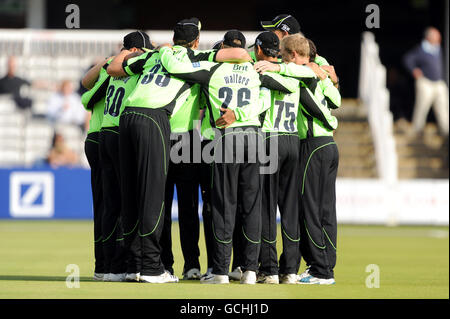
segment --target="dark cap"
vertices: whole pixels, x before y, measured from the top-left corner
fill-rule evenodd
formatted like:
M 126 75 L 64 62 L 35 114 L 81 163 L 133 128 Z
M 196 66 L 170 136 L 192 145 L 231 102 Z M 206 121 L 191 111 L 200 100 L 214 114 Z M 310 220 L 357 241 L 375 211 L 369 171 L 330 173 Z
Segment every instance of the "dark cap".
M 298 22 L 293 16 L 286 14 L 282 14 L 277 16 L 271 21 L 261 21 L 261 26 L 266 30 L 272 31 L 276 29 L 282 30 L 287 32 L 290 34 L 300 33 L 300 26 Z
M 243 33 L 238 30 L 234 29 L 226 32 L 224 36 L 223 43 L 223 44 L 228 46 L 233 47 L 245 48 L 246 43 L 246 39 Z
M 196 39 L 198 36 L 201 29 L 201 24 L 198 18 L 193 17 L 193 18 L 188 19 L 184 19 L 177 23 L 174 28 L 174 33 L 173 40 L 176 41 L 186 41 L 186 43 L 188 43 Z
M 135 31 L 126 35 L 123 39 L 123 47 L 128 50 L 134 47 L 139 48 L 143 48 L 152 49 L 154 48 L 151 42 L 149 37 L 145 32 L 141 31 Z
M 219 50 L 223 42 L 223 38 L 222 40 L 220 40 L 214 43 L 212 49 L 215 50 Z
M 263 31 L 265 32 L 260 33 L 257 37 L 254 44 L 248 47 L 250 48 L 254 46 L 260 46 L 264 53 L 270 56 L 278 56 L 278 54 L 280 50 L 279 46 L 280 44 L 279 38 L 272 32 L 268 31 Z

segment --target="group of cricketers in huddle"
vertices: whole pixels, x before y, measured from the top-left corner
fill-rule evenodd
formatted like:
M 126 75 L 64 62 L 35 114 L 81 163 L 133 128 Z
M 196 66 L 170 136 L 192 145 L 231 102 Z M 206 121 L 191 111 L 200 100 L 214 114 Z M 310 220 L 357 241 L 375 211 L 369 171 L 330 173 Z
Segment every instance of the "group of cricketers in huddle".
M 243 284 L 334 284 L 337 230 L 335 185 L 339 159 L 338 149 L 332 135 L 338 124 L 330 110 L 340 107 L 339 81 L 334 69 L 318 52 L 313 42 L 302 34 L 297 20 L 289 14 L 282 14 L 269 21 L 260 22 L 265 31 L 257 36 L 255 43 L 247 48 L 245 36 L 239 30 L 229 30 L 210 50 L 198 50 L 201 24 L 197 18 L 180 20 L 174 27 L 173 43 L 156 46 L 145 32 L 137 31 L 125 35 L 120 52 L 96 64 L 85 75 L 81 84 L 89 90 L 82 97 L 83 106 L 92 113 L 84 149 L 91 168 L 91 181 L 94 209 L 94 241 L 95 261 L 94 280 L 157 283 L 179 282 L 173 271 L 174 258 L 172 251 L 172 204 L 175 186 L 177 194 L 179 235 L 184 259 L 183 280 L 198 280 L 206 284 L 225 284 L 237 279 Z M 200 194 L 203 202 L 202 216 L 208 269 L 202 275 L 199 259 L 200 224 L 198 211 Z M 282 243 L 282 254 L 277 253 L 277 231 Z M 306 270 L 298 275 L 302 257 L 306 264 Z M 277 224 L 278 210 L 281 222 Z

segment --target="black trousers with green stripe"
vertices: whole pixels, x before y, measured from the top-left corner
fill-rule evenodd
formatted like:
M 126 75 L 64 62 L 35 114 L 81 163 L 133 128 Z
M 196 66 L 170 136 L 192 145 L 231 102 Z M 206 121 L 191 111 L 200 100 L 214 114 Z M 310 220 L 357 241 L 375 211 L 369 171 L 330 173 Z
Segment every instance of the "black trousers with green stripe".
M 212 208 L 212 224 L 214 243 L 213 274 L 227 275 L 229 271 L 232 247 L 233 232 L 235 228 L 236 214 L 240 215 L 242 219 L 242 226 L 240 230 L 245 238 L 242 250 L 243 261 L 241 266 L 243 271 L 250 270 L 257 271 L 261 232 L 261 187 L 260 164 L 255 152 L 250 151 L 256 150 L 258 142 L 258 133 L 256 127 L 246 127 L 222 132 L 223 136 L 216 145 L 213 175 Z M 246 129 L 248 133 L 241 132 Z M 229 139 L 224 138 L 228 134 Z M 238 160 L 241 155 L 242 161 Z M 227 156 L 230 161 L 225 160 Z
M 105 273 L 102 238 L 103 240 L 102 231 L 102 216 L 104 207 L 103 194 L 103 188 L 101 166 L 99 154 L 99 132 L 93 132 L 87 135 L 85 142 L 85 153 L 91 169 L 91 186 L 93 201 L 94 236 L 94 249 L 95 265 L 94 272 L 99 273 Z
M 102 220 L 103 248 L 105 264 L 105 269 L 107 273 L 124 273 L 126 270 L 126 257 L 123 240 L 123 233 L 121 217 L 121 201 L 120 178 L 119 149 L 119 127 L 109 127 L 107 128 L 102 128 L 99 135 L 99 143 L 102 176 L 103 188 L 104 208 Z
M 336 248 L 337 232 L 336 209 L 336 197 L 335 186 L 339 161 L 338 147 L 331 136 L 323 136 L 305 139 L 301 141 L 300 162 L 301 185 L 300 186 L 300 222 L 301 232 L 300 249 L 302 256 L 307 264 L 310 265 L 310 274 L 316 277 L 328 279 L 334 277 L 334 268 L 336 264 Z
M 120 157 L 123 218 L 125 244 L 131 254 L 127 272 L 139 272 L 143 275 L 153 276 L 162 274 L 165 270 L 161 259 L 160 239 L 164 220 L 164 205 L 165 187 L 169 162 L 170 126 L 168 116 L 165 110 L 134 107 L 126 107 L 121 115 L 120 124 Z
M 200 146 L 200 137 L 197 132 L 190 131 L 178 135 L 178 140 L 171 140 L 171 149 L 178 147 L 179 143 L 188 143 L 183 147 L 190 148 L 190 157 L 188 161 L 176 163 L 171 160 L 169 166 L 168 176 L 166 181 L 165 208 L 165 216 L 164 227 L 161 239 L 162 253 L 163 262 L 166 269 L 172 272 L 173 258 L 171 243 L 171 226 L 172 222 L 171 215 L 174 190 L 176 185 L 178 208 L 178 217 L 180 233 L 180 239 L 181 247 L 184 259 L 184 272 L 194 268 L 200 269 L 200 265 L 199 261 L 200 251 L 198 246 L 200 231 L 200 224 L 198 212 L 199 198 L 200 174 L 200 163 L 193 163 L 193 139 L 197 138 L 197 145 Z
M 206 163 L 202 157 L 202 163 L 201 161 L 199 170 L 201 194 L 203 203 L 202 212 L 205 246 L 206 246 L 207 262 L 207 268 L 213 268 L 213 259 L 214 239 L 212 231 L 212 205 L 211 201 L 212 183 L 213 163 Z M 204 140 L 201 142 L 202 148 L 202 152 L 211 142 L 211 140 Z
M 199 186 L 201 189 L 201 194 L 203 202 L 203 208 L 202 212 L 207 260 L 207 268 L 212 267 L 212 255 L 213 245 L 211 207 L 211 179 L 212 163 L 204 163 L 203 158 L 199 164 L 195 162 L 193 156 L 194 152 L 199 152 L 192 146 L 197 145 L 201 146 L 201 150 L 212 141 L 206 140 L 200 142 L 200 134 L 196 131 L 190 131 L 183 134 L 188 134 L 190 137 L 184 136 L 184 141 L 189 141 L 190 155 L 189 162 L 185 162 L 175 163 L 170 160 L 169 171 L 166 183 L 166 207 L 164 227 L 161 239 L 162 253 L 162 257 L 164 265 L 169 271 L 173 271 L 173 267 L 174 260 L 172 250 L 171 227 L 172 220 L 171 217 L 172 203 L 174 192 L 174 188 L 176 185 L 178 204 L 178 215 L 180 234 L 180 240 L 184 261 L 184 272 L 194 268 L 200 269 L 199 257 L 201 253 L 198 244 L 200 236 L 200 224 L 198 212 L 199 200 Z M 178 140 L 172 140 L 172 146 L 178 142 Z M 197 139 L 194 144 L 193 138 Z
M 276 173 L 263 175 L 262 216 L 262 236 L 260 256 L 260 265 L 259 270 L 266 275 L 291 274 L 297 273 L 299 262 L 299 242 L 300 238 L 299 227 L 299 211 L 298 206 L 299 182 L 299 161 L 300 141 L 297 134 L 287 134 L 283 135 L 268 132 L 266 135 L 266 152 L 270 152 L 270 143 L 277 143 L 277 148 L 278 168 Z M 277 212 L 277 207 L 279 207 L 281 219 L 281 229 L 283 248 L 283 252 L 280 257 L 279 269 L 276 244 L 277 240 L 277 224 L 276 220 Z
M 239 205 L 238 205 L 236 217 L 235 222 L 235 228 L 233 233 L 232 252 L 233 252 L 232 257 L 232 265 L 231 270 L 233 270 L 239 267 L 243 264 L 243 246 L 246 239 L 243 235 L 242 230 L 242 218 L 240 213 L 240 209 Z

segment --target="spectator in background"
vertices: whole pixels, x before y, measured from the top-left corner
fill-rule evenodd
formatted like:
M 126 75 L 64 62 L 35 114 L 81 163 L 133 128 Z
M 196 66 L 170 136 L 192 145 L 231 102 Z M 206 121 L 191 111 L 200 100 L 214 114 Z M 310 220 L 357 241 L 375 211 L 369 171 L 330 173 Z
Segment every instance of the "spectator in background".
M 444 73 L 443 60 L 441 46 L 441 34 L 435 27 L 429 27 L 425 30 L 423 42 L 404 55 L 404 63 L 406 67 L 415 79 L 416 91 L 416 99 L 413 114 L 412 122 L 414 133 L 420 133 L 424 127 L 430 107 L 433 105 L 436 119 L 442 134 L 448 136 L 449 125 L 448 118 L 449 114 L 448 93 L 448 88 L 443 79 Z
M 50 98 L 48 107 L 47 116 L 50 121 L 54 123 L 74 124 L 79 126 L 83 132 L 85 131 L 89 116 L 82 105 L 80 96 L 75 92 L 71 81 L 65 79 L 61 84 L 60 90 Z
M 10 94 L 15 102 L 17 107 L 23 110 L 31 108 L 32 104 L 32 100 L 29 98 L 30 82 L 21 78 L 16 75 L 17 62 L 16 57 L 12 56 L 8 58 L 7 67 L 7 73 L 4 77 L 0 79 L 0 94 Z
M 55 132 L 53 137 L 52 144 L 51 148 L 47 157 L 47 161 L 49 165 L 55 168 L 63 166 L 73 166 L 78 164 L 78 157 L 76 153 L 68 147 L 62 135 L 56 132 Z

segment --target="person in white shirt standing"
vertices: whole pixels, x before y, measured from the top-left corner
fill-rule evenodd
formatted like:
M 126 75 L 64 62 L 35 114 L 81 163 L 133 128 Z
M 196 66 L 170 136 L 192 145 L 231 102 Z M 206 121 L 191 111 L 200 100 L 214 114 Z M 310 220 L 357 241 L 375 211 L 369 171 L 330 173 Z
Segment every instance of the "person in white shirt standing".
M 84 132 L 87 121 L 88 113 L 84 109 L 80 97 L 74 90 L 72 82 L 68 80 L 64 80 L 61 84 L 60 90 L 49 98 L 47 114 L 47 118 L 53 123 L 57 124 L 61 123 L 78 125 Z
M 416 100 L 414 108 L 412 122 L 414 133 L 420 133 L 424 128 L 429 110 L 433 104 L 435 115 L 441 134 L 447 136 L 449 129 L 449 106 L 448 102 L 449 98 L 448 91 L 448 87 L 444 80 L 444 70 L 441 46 L 441 34 L 435 27 L 429 27 L 425 30 L 423 41 L 404 56 L 404 63 L 406 67 L 415 79 L 416 83 Z

